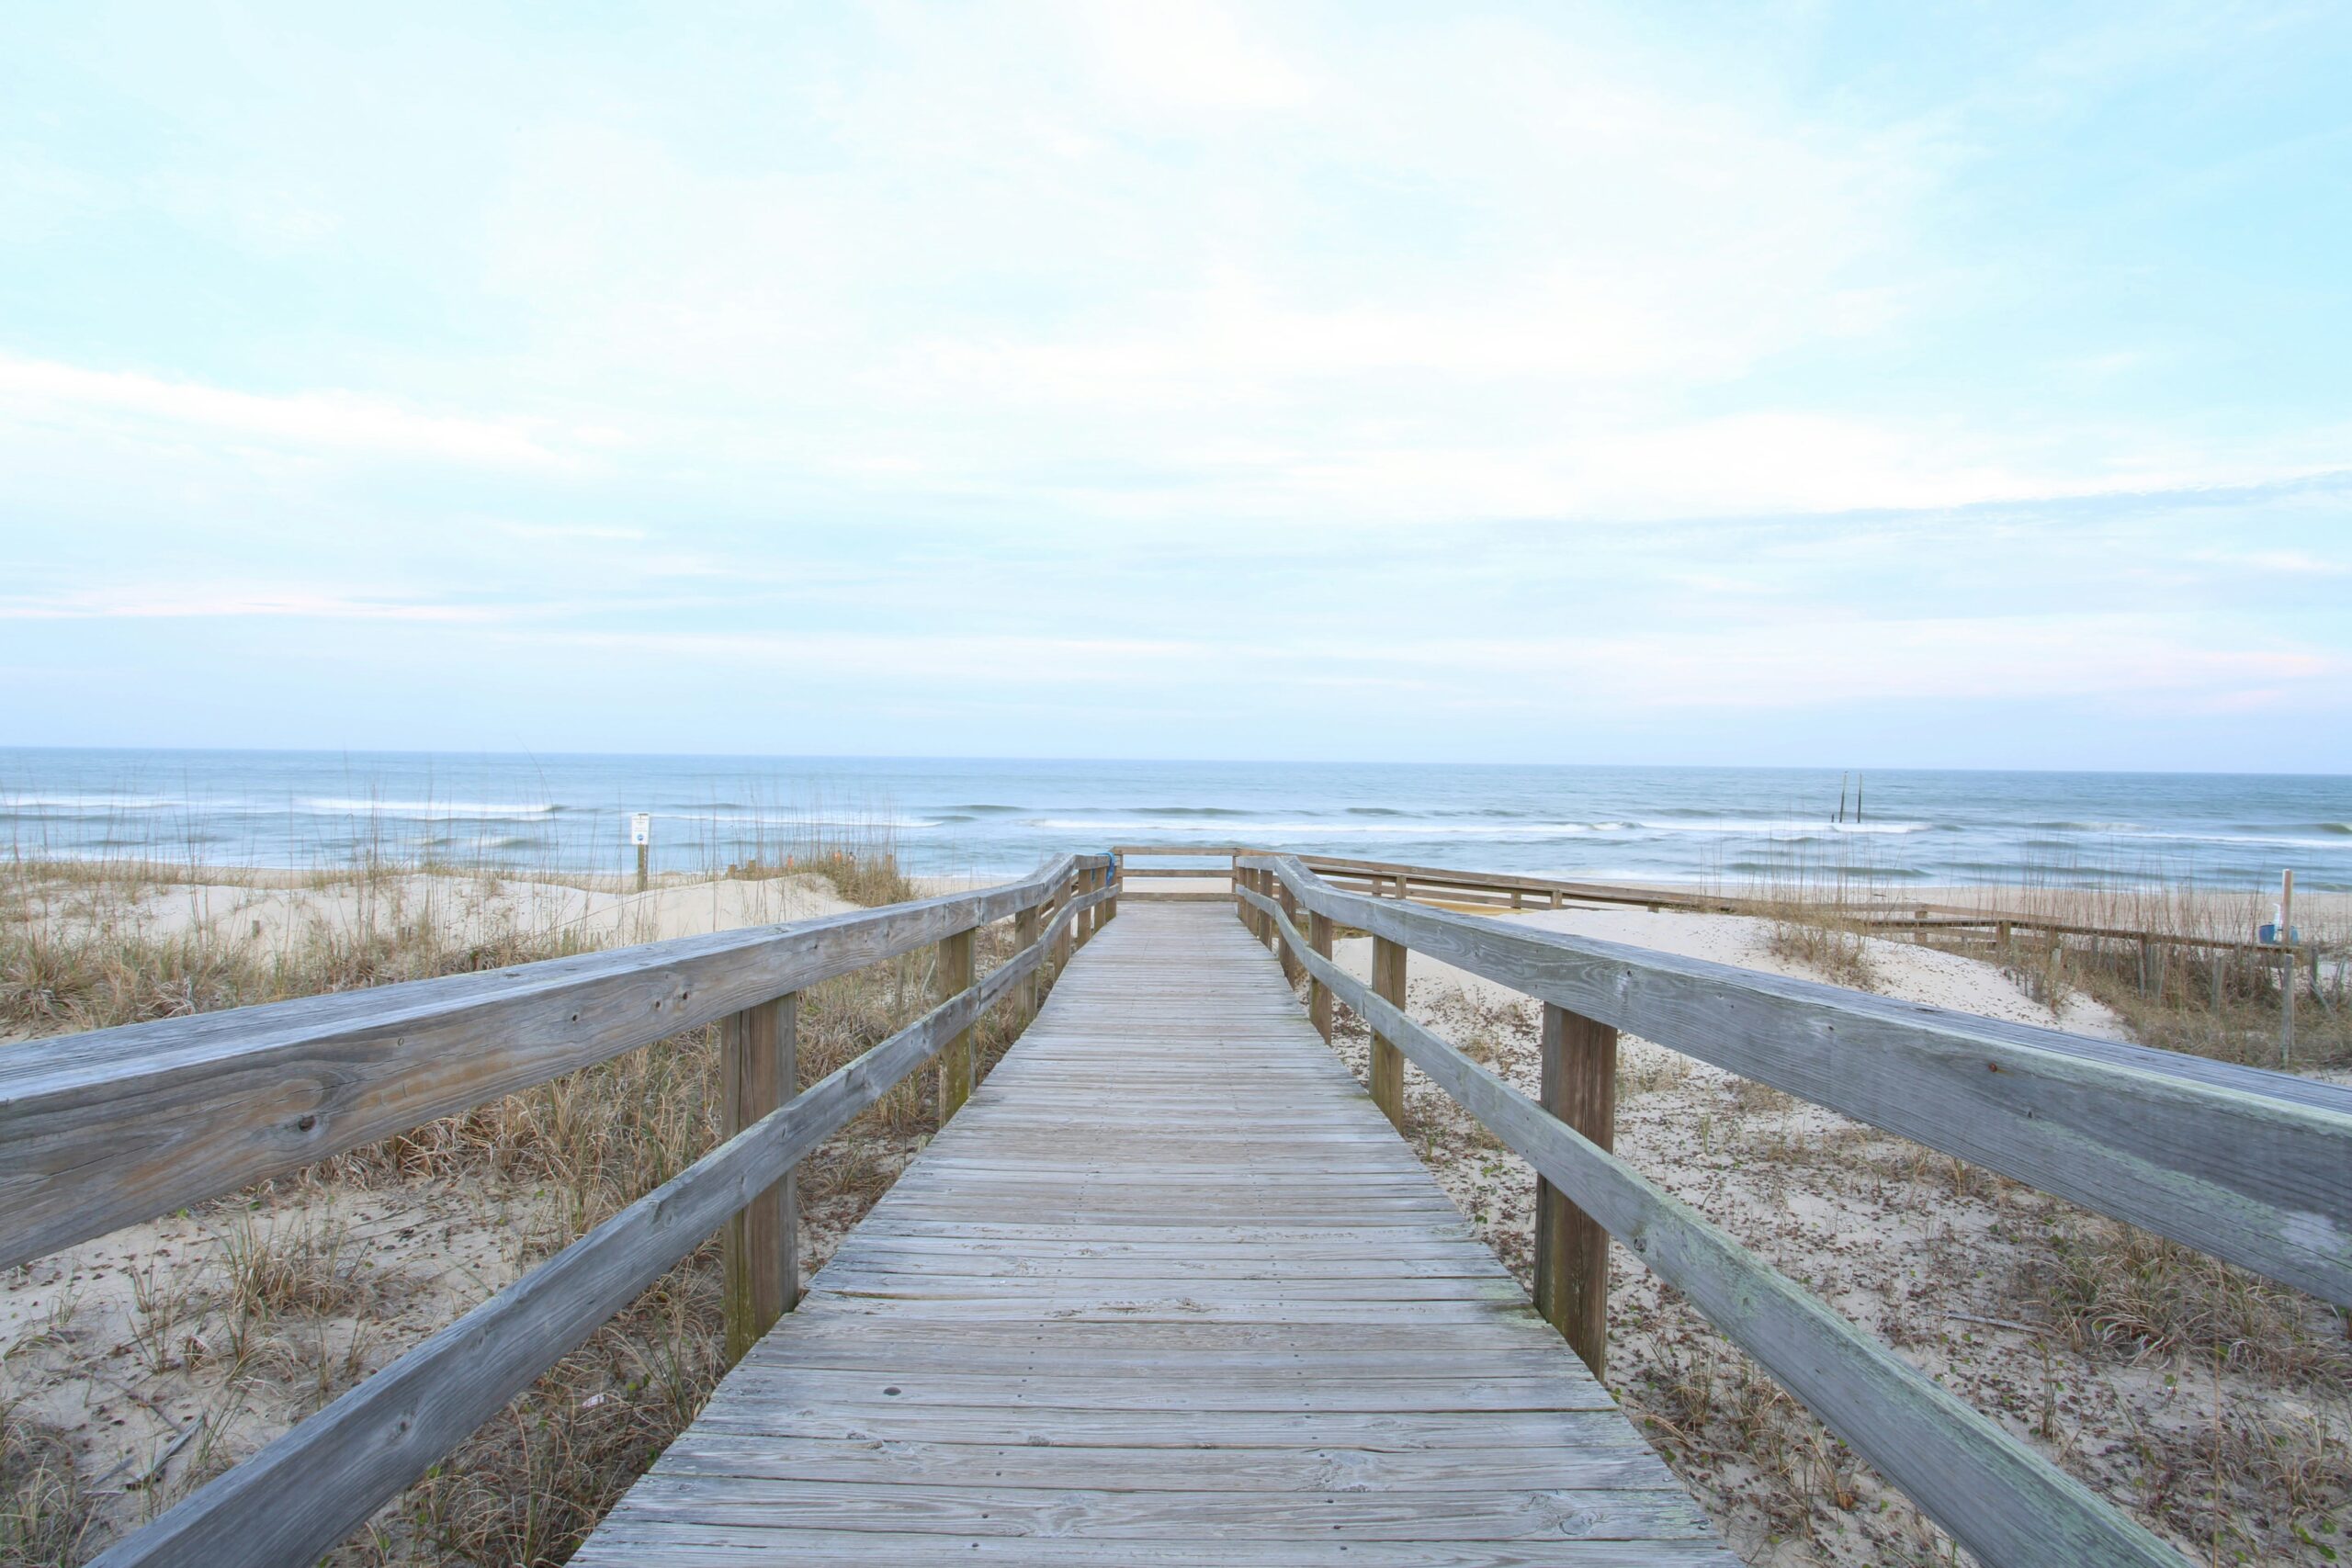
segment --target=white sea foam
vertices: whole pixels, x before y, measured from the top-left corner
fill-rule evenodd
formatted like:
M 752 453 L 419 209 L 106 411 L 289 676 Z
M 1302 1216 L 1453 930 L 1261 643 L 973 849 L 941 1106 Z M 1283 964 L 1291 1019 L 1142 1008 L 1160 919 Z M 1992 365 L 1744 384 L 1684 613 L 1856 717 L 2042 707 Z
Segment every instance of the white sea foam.
M 1419 821 L 1347 822 L 1266 820 L 1242 818 L 1035 818 L 1023 823 L 1024 827 L 1059 831 L 1180 834 L 1223 840 L 1245 835 L 1521 838 L 1566 836 L 1622 829 L 1627 824 L 1521 821 L 1467 823 Z
M 302 797 L 296 804 L 302 808 L 318 813 L 379 815 L 408 818 L 530 818 L 551 815 L 559 809 L 554 803 L 496 803 L 457 801 L 402 800 L 348 797 Z
M 1913 821 L 1890 821 L 1837 822 L 1821 818 L 1765 819 L 1725 818 L 1681 819 L 1666 821 L 1644 820 L 1633 825 L 1645 830 L 1675 832 L 1781 835 L 1830 833 L 1834 834 L 1899 835 L 1932 830 L 1934 824 Z
M 1140 818 L 1036 818 L 1023 825 L 1058 831 L 1148 832 L 1216 838 L 1244 836 L 1373 836 L 1419 838 L 1453 837 L 1514 839 L 1655 832 L 1738 834 L 1779 836 L 1823 834 L 1906 834 L 1931 830 L 1932 824 L 1913 822 L 1834 824 L 1824 820 L 1724 818 L 1679 821 L 1614 821 L 1585 822 L 1512 820 L 1472 823 L 1415 819 L 1366 822 Z
M 86 794 L 0 795 L 0 809 L 84 811 L 122 809 L 157 809 L 186 806 L 192 803 L 179 797 L 106 792 L 94 792 Z
M 657 811 L 651 812 L 656 820 L 703 822 L 736 827 L 769 827 L 814 829 L 868 829 L 921 830 L 944 825 L 936 818 L 854 817 L 837 818 L 786 813 L 763 813 L 748 810 L 733 811 Z

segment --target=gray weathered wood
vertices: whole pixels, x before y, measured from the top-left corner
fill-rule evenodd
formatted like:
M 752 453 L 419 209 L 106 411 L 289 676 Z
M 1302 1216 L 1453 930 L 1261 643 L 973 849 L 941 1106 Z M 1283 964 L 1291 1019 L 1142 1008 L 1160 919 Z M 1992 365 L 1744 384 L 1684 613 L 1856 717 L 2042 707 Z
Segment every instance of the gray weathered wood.
M 1375 1030 L 1373 1033 L 1367 1066 L 1368 1086 L 1372 1097 L 1399 1134 L 1405 1131 L 1403 1058 L 1394 1044 Z M 1409 949 L 1383 938 L 1374 938 L 1372 969 L 1373 991 L 1400 1009 L 1407 1001 Z
M 1310 983 L 1309 1013 L 1311 1023 L 1327 1043 L 1333 1037 L 1334 1015 L 1331 992 L 1317 980 Z M 1326 916 L 1315 915 L 1309 919 L 1309 942 L 1316 951 L 1327 958 L 1330 955 L 1333 935 L 1332 922 Z
M 1620 1030 L 1685 1053 L 2341 1303 L 2352 1305 L 2352 1089 L 2195 1057 L 2006 1022 L 1622 944 L 1339 893 L 1291 862 L 1295 897 L 1318 912 Z
M 1534 1299 L 1538 1311 L 1566 1338 L 1596 1377 L 1606 1377 L 1610 1239 L 1605 1230 L 1562 1192 L 1539 1177 L 1535 1207 Z M 1541 1103 L 1544 1109 L 1604 1152 L 1613 1148 L 1617 1031 L 1544 1003 L 1541 1027 Z
M 6 1267 L 478 1105 L 1037 904 L 1081 860 L 1067 856 L 1037 873 L 995 888 L 785 925 L 690 938 L 536 964 L 21 1043 L 0 1053 L 0 1267 Z
M 1286 946 L 1451 1095 L 1694 1305 L 1966 1549 L 2003 1568 L 2183 1568 L 2179 1554 L 1741 1247 L 1737 1242 L 1311 950 L 1296 928 L 1278 919 Z M 1282 879 L 1309 880 L 1302 866 L 1287 863 Z
M 1032 969 L 1021 984 L 1017 991 L 1015 1033 L 1025 1027 L 1037 1012 L 1042 965 Z M 1036 907 L 1020 910 L 1015 917 L 1014 943 L 1016 950 L 1024 950 L 1036 944 L 1040 928 L 1040 911 Z
M 790 1170 L 729 1219 L 723 1244 L 725 1349 L 729 1363 L 738 1360 L 797 1300 L 798 1291 L 797 1190 L 794 1174 Z M 721 1139 L 729 1139 L 751 1128 L 797 1093 L 797 994 L 731 1015 L 725 1022 L 721 1051 Z
M 939 1055 L 937 1076 L 937 1118 L 942 1125 L 951 1119 L 970 1097 L 974 1075 L 973 1034 L 967 1028 L 946 1042 Z M 973 932 L 967 931 L 944 937 L 934 951 L 933 999 L 944 1002 L 971 986 L 975 970 Z

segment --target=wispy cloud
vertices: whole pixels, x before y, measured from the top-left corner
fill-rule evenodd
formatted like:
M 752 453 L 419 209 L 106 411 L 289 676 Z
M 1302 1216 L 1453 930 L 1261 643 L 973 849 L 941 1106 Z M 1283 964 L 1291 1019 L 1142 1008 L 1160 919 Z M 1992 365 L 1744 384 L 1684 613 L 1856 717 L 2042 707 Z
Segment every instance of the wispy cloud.
M 341 621 L 479 622 L 498 618 L 503 612 L 487 606 L 373 595 L 362 592 L 293 588 L 270 589 L 222 584 L 165 584 L 104 588 L 42 594 L 0 594 L 0 619 L 18 621 L 200 619 L 286 619 Z
M 565 460 L 518 423 L 418 412 L 385 399 L 340 390 L 267 395 L 130 371 L 98 369 L 0 355 L 0 410 L 28 422 L 49 424 L 93 416 L 161 425 L 305 449 L 352 452 L 478 464 L 552 467 Z

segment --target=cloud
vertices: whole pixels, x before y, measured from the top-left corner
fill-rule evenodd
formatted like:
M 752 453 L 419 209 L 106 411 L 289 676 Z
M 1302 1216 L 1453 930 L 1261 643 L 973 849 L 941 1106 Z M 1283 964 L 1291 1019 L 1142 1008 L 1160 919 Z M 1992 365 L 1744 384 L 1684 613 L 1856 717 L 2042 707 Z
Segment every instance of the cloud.
M 18 421 L 46 424 L 111 419 L 234 436 L 291 448 L 423 457 L 458 463 L 551 468 L 566 461 L 517 422 L 420 413 L 380 397 L 335 390 L 267 395 L 126 371 L 110 371 L 0 355 L 0 410 L 13 409 Z
M 270 588 L 221 584 L 162 584 L 74 591 L 46 594 L 0 595 L 0 619 L 22 620 L 284 618 L 358 621 L 476 622 L 492 619 L 500 613 L 491 607 L 323 589 Z

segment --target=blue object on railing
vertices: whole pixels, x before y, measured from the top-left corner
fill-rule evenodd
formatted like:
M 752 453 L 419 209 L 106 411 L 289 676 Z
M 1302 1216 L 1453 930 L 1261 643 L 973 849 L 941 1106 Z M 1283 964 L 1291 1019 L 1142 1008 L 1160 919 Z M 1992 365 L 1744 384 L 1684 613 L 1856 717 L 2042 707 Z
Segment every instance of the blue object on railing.
M 2278 927 L 2274 923 L 2265 923 L 2258 928 L 2257 942 L 2267 945 L 2280 945 L 2280 939 L 2278 934 Z M 2301 929 L 2290 927 L 2285 941 L 2285 945 L 2301 945 Z

